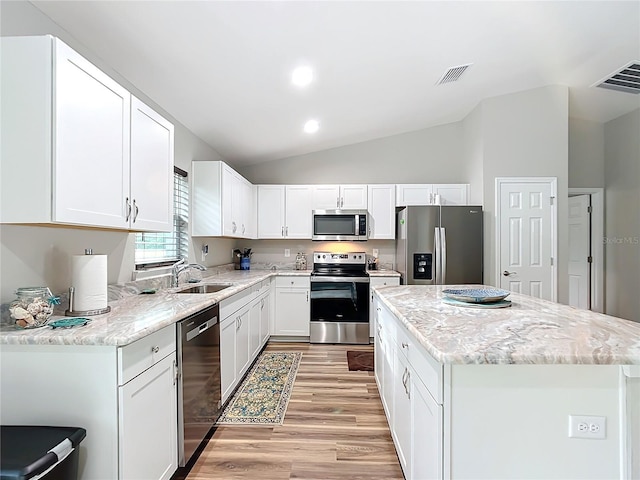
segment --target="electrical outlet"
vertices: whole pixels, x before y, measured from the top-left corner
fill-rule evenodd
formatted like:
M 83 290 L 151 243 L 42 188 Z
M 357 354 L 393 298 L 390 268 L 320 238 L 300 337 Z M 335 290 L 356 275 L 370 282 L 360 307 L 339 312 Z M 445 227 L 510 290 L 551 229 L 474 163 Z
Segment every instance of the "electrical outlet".
M 569 415 L 569 437 L 574 438 L 599 439 L 606 439 L 606 417 L 602 416 L 587 416 Z
M 284 249 L 284 257 L 290 257 L 290 249 Z
M 378 258 L 379 252 L 379 250 L 377 249 L 373 249 L 372 252 L 372 256 L 376 258 Z

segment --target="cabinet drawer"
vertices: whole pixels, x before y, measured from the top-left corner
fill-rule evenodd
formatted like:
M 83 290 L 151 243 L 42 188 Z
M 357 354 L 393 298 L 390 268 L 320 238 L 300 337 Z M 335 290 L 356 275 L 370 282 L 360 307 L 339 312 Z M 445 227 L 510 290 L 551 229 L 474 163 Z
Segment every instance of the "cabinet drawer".
M 255 286 L 252 288 L 247 288 L 220 302 L 220 318 L 224 319 L 249 303 L 255 297 L 256 293 Z
M 286 287 L 291 288 L 310 288 L 310 278 L 306 276 L 277 276 L 276 279 L 276 288 Z
M 408 331 L 402 326 L 398 324 L 397 333 L 397 348 L 405 357 L 416 373 L 418 378 L 428 390 L 437 403 L 442 404 L 443 400 L 443 367 L 440 363 L 436 361 L 425 351 L 423 347 L 416 342 Z
M 385 286 L 399 286 L 399 277 L 370 277 L 370 284 L 372 287 Z
M 118 384 L 123 385 L 176 350 L 176 340 L 175 325 L 170 325 L 139 340 L 129 345 L 118 348 Z

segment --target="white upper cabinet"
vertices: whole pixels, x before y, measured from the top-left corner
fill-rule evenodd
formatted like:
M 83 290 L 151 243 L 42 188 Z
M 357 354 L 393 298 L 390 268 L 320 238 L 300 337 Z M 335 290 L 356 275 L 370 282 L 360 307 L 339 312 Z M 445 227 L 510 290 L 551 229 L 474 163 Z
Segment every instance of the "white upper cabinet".
M 172 231 L 173 215 L 173 194 L 174 142 L 174 126 L 156 112 L 136 98 L 132 96 L 131 133 L 131 166 L 130 170 L 131 194 L 131 212 L 130 217 L 131 227 L 137 230 L 158 231 Z
M 254 188 L 247 180 L 222 161 L 193 161 L 192 166 L 192 183 L 193 187 L 192 202 L 192 236 L 220 236 L 242 238 L 251 238 L 255 231 L 255 215 L 254 211 L 255 205 Z
M 428 205 L 432 204 L 433 189 L 431 184 L 398 184 L 396 187 L 396 206 L 407 206 Z
M 51 36 L 2 37 L 1 91 L 2 143 L 0 158 L 2 167 L 0 220 L 4 223 L 53 223 L 140 230 L 170 230 L 171 222 L 164 212 L 172 197 L 171 173 L 173 165 L 173 126 L 162 119 L 162 133 L 152 132 L 131 108 L 131 94 L 125 89 L 61 41 Z M 138 173 L 142 171 L 158 180 L 147 168 L 153 158 L 153 170 L 160 169 L 161 182 L 150 187 Z M 136 202 L 139 224 L 134 223 L 133 187 L 142 203 Z M 132 146 L 131 139 L 133 134 L 141 141 Z M 139 168 L 131 160 L 145 164 Z M 132 120 L 137 128 L 131 132 Z M 160 151 L 160 158 L 153 157 Z
M 437 204 L 446 205 L 464 205 L 468 203 L 469 189 L 469 184 L 398 184 L 396 187 L 396 206 L 400 207 L 407 206 L 433 205 Z
M 258 238 L 263 239 L 288 238 L 295 239 L 310 239 L 312 235 L 311 228 L 311 222 L 312 210 L 311 206 L 312 194 L 312 187 L 303 185 L 258 185 Z
M 312 210 L 311 206 L 312 196 L 312 191 L 310 186 L 300 185 L 288 185 L 286 188 L 286 223 L 285 230 L 286 238 L 306 239 L 310 239 L 312 235 Z
M 368 186 L 368 200 L 369 226 L 368 239 L 395 239 L 395 185 L 376 184 Z
M 258 200 L 257 231 L 259 239 L 279 239 L 284 238 L 285 216 L 285 185 L 259 185 L 257 188 Z
M 434 201 L 436 201 L 439 197 L 441 205 L 464 205 L 468 204 L 469 190 L 469 184 L 434 184 L 433 187 Z
M 327 210 L 334 209 L 367 209 L 367 185 L 313 185 L 312 210 L 321 209 Z

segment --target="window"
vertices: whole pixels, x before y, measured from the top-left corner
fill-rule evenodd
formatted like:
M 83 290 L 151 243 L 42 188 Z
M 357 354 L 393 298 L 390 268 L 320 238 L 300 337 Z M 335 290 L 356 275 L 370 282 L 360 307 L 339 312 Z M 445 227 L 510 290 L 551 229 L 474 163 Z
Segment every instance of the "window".
M 188 259 L 188 231 L 189 197 L 187 174 L 188 173 L 174 166 L 174 205 L 173 232 L 152 232 L 136 233 L 135 246 L 135 262 L 137 270 L 152 267 L 172 264 L 183 258 Z

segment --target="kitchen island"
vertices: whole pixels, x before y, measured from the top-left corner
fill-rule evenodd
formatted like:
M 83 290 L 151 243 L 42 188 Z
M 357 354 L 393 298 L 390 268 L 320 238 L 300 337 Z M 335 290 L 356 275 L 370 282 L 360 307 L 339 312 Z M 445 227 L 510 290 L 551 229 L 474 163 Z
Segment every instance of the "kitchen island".
M 443 302 L 443 286 L 402 286 L 375 288 L 376 328 L 375 374 L 398 454 L 407 479 L 439 478 L 452 479 L 544 478 L 581 479 L 637 478 L 640 466 L 640 324 L 513 293 L 509 297 L 513 306 L 501 309 L 481 309 L 448 305 Z

